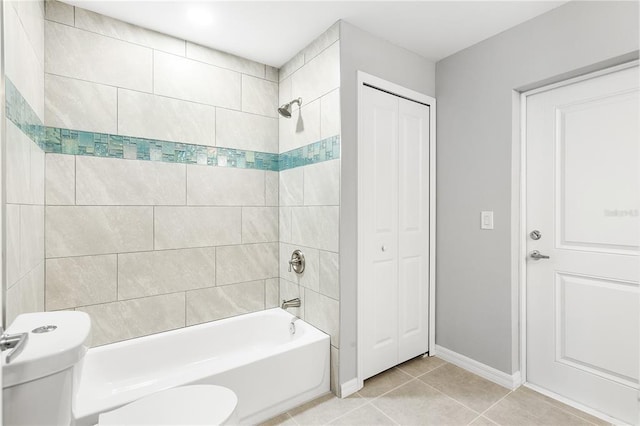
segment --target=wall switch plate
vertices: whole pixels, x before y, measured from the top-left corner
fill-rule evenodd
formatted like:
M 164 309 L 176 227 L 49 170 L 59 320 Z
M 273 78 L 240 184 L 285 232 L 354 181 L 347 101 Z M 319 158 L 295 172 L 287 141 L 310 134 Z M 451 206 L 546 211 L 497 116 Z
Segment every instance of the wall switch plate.
M 493 211 L 481 211 L 481 229 L 485 229 L 490 230 L 494 229 L 494 226 Z

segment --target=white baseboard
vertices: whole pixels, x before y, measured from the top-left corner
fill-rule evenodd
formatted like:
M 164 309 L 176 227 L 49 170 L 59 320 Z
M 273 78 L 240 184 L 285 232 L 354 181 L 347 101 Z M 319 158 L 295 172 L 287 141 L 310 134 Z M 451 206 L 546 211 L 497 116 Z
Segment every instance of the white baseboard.
M 345 398 L 353 394 L 362 388 L 362 386 L 359 382 L 357 378 L 354 378 L 346 382 L 341 385 L 341 393 L 340 397 Z
M 519 371 L 510 375 L 494 368 L 438 345 L 435 345 L 435 355 L 448 362 L 469 371 L 495 383 L 513 390 L 522 385 L 522 379 Z

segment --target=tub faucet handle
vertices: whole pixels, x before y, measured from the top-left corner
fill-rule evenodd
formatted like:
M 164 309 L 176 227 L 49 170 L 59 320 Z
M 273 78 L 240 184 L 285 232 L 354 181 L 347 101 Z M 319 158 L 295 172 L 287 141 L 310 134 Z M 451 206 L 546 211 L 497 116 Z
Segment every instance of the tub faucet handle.
M 298 274 L 303 273 L 305 268 L 305 259 L 304 255 L 301 250 L 298 249 L 292 252 L 291 258 L 288 263 L 289 263 L 289 272 L 294 271 Z

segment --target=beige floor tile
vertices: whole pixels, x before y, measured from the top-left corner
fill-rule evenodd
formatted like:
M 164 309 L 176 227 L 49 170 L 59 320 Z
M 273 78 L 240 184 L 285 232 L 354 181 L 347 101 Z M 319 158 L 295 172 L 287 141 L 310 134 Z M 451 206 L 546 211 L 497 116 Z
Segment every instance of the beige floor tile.
M 511 391 L 452 364 L 448 364 L 423 375 L 418 378 L 468 407 L 481 413 Z
M 588 421 L 580 418 L 558 408 L 546 402 L 541 395 L 522 387 L 507 396 L 501 401 L 482 415 L 501 425 L 537 426 L 544 425 L 561 425 L 565 426 L 574 425 L 591 425 Z
M 378 425 L 393 425 L 397 424 L 371 404 L 367 404 L 339 418 L 331 423 L 333 425 L 364 425 L 362 426 L 371 425 L 371 426 Z
M 610 423 L 586 413 L 582 411 L 567 405 L 559 401 L 546 396 L 526 387 L 523 386 L 517 390 L 532 396 L 540 398 L 549 404 L 555 407 L 581 418 L 586 420 L 591 423 L 598 426 L 606 426 L 610 425 Z
M 284 413 L 271 419 L 265 422 L 260 424 L 260 426 L 293 426 L 297 424 L 293 419 L 288 413 Z
M 410 375 L 417 377 L 421 375 L 431 371 L 445 364 L 445 361 L 437 357 L 425 357 L 419 356 L 397 366 L 397 368 Z
M 364 383 L 364 387 L 357 393 L 366 398 L 375 398 L 413 379 L 413 377 L 403 372 L 396 368 L 392 368 L 368 379 Z
M 496 426 L 496 423 L 495 423 L 483 416 L 479 416 L 479 417 L 469 424 L 472 426 Z
M 314 400 L 301 406 L 294 408 L 288 412 L 297 423 L 301 425 L 315 425 L 326 424 L 336 419 L 346 413 L 365 404 L 366 400 L 356 393 L 344 399 L 337 398 L 332 393 Z
M 404 385 L 372 401 L 372 404 L 393 420 L 404 425 L 466 425 L 477 417 L 478 413 L 471 411 L 450 398 L 418 380 L 413 380 Z

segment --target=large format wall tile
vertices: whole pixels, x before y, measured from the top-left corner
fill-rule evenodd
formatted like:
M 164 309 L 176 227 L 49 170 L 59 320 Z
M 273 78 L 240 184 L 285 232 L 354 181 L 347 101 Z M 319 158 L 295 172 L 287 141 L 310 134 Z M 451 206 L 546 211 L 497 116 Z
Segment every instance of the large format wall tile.
M 278 232 L 278 207 L 242 207 L 242 244 L 250 243 L 273 242 L 277 242 L 279 237 Z
M 89 314 L 92 321 L 92 346 L 97 346 L 178 328 L 185 326 L 185 293 L 180 293 L 170 294 L 103 304 L 83 307 L 78 309 Z
M 117 130 L 117 88 L 49 74 L 45 74 L 45 125 L 55 127 L 116 134 Z
M 223 147 L 244 149 L 262 152 L 278 153 L 278 119 L 247 113 L 218 108 L 216 112 L 216 145 Z
M 278 277 L 278 243 L 264 243 L 262 244 L 251 244 L 245 245 L 220 247 L 217 249 L 216 280 L 217 285 L 221 285 L 262 279 Z
M 145 251 L 153 249 L 153 207 L 55 206 L 46 206 L 46 254 L 47 258 L 124 252 Z
M 265 172 L 260 170 L 252 170 L 194 165 L 187 165 L 187 205 L 230 206 L 265 206 Z
M 14 7 L 5 7 L 4 12 L 5 34 L 12 35 L 5 38 L 5 73 L 25 99 L 42 122 L 44 118 L 44 81 L 43 77 L 44 67 L 41 54 L 35 50 L 23 25 Z
M 5 266 L 7 287 L 13 286 L 20 279 L 20 256 L 21 252 L 20 247 L 20 205 L 16 204 L 6 204 L 5 215 L 6 254 Z
M 165 97 L 126 90 L 118 89 L 118 133 L 129 136 L 134 136 L 204 145 L 215 146 L 215 107 Z
M 195 249 L 171 250 L 123 254 L 118 255 L 118 299 L 128 299 L 166 293 L 170 293 L 207 287 L 215 286 L 215 248 L 199 248 Z
M 30 176 L 30 186 L 29 203 L 34 204 L 43 205 L 45 200 L 45 153 L 36 143 L 30 142 L 30 171 L 29 169 Z
M 45 4 L 45 19 L 53 21 L 63 24 L 74 26 L 75 20 L 75 14 L 74 7 L 68 4 L 61 2 L 57 0 L 48 0 L 44 2 Z
M 323 295 L 310 290 L 305 290 L 305 320 L 331 336 L 331 345 L 339 348 L 339 302 Z
M 340 160 L 332 160 L 303 167 L 304 173 L 304 205 L 339 205 L 340 201 Z
M 340 89 L 336 89 L 321 97 L 321 138 L 325 138 L 337 135 L 341 133 L 340 98 Z
M 27 204 L 31 202 L 31 145 L 34 143 L 11 122 L 7 119 L 6 126 L 6 203 Z
M 46 260 L 46 310 L 52 310 L 74 308 L 80 306 L 110 302 L 117 300 L 117 255 L 108 255 L 75 257 L 52 259 Z
M 340 27 L 339 22 L 336 22 L 328 29 L 306 47 L 305 47 L 303 51 L 304 53 L 305 63 L 307 63 L 317 56 L 326 49 L 335 43 L 339 38 L 339 29 Z
M 272 206 L 277 207 L 279 204 L 279 172 L 271 171 L 265 171 L 265 204 L 268 206 Z
M 300 96 L 308 102 L 316 99 L 340 86 L 340 72 L 339 43 L 336 42 L 313 59 L 292 75 L 292 93 L 296 96 Z
M 339 250 L 339 206 L 331 207 L 320 206 L 316 207 L 292 207 L 292 243 L 310 247 L 336 252 Z
M 311 101 L 308 99 L 303 98 L 303 105 L 301 109 L 294 108 L 292 112 L 292 117 L 288 119 L 281 117 L 279 119 L 279 136 L 280 134 L 279 147 L 280 153 L 304 146 L 317 141 L 320 139 L 320 121 L 321 117 L 320 104 L 320 100 Z
M 340 289 L 339 284 L 339 254 L 325 251 L 320 251 L 320 271 L 319 275 L 320 283 L 319 287 L 320 293 L 337 300 L 339 300 L 339 293 Z
M 20 205 L 20 276 L 23 276 L 44 260 L 44 205 Z
M 24 313 L 44 311 L 44 261 L 21 279 L 18 283 L 8 289 L 6 293 L 6 320 L 7 324 L 11 324 L 17 315 Z
M 13 6 L 25 31 L 27 37 L 37 58 L 43 59 L 44 55 L 44 28 L 43 24 L 44 20 L 44 1 L 12 1 L 7 4 Z
M 191 325 L 261 310 L 265 308 L 265 282 L 261 280 L 259 281 L 247 282 L 219 287 L 191 291 L 187 292 L 186 310 L 187 321 L 187 325 Z
M 304 168 L 302 167 L 285 170 L 280 172 L 279 181 L 279 192 L 280 206 L 299 206 L 303 205 L 304 187 L 303 176 L 304 178 Z
M 45 51 L 45 71 L 54 74 L 141 91 L 150 92 L 152 88 L 152 49 L 147 48 L 53 22 L 45 21 L 45 37 L 47 45 Z
M 241 208 L 211 207 L 156 207 L 154 215 L 155 241 L 155 249 L 163 249 L 201 247 L 237 244 L 241 243 Z
M 186 201 L 186 165 L 134 160 L 125 160 L 78 156 L 76 160 L 76 204 L 81 205 L 184 205 Z
M 79 28 L 111 37 L 175 54 L 185 56 L 185 41 L 164 34 L 149 30 L 115 19 L 83 9 L 79 7 L 75 9 L 75 26 Z
M 265 280 L 265 309 L 280 307 L 281 303 L 279 297 L 279 278 L 273 278 Z
M 240 57 L 224 52 L 219 51 L 189 42 L 187 42 L 187 57 L 213 65 L 261 78 L 265 76 L 265 65 Z
M 266 80 L 245 75 L 242 75 L 242 110 L 246 112 L 277 118 L 278 116 L 277 110 L 278 84 Z
M 282 242 L 291 243 L 291 207 L 279 207 L 279 240 Z
M 239 110 L 241 105 L 241 75 L 235 72 L 196 61 L 160 52 L 154 52 L 154 93 L 181 99 L 217 106 Z
M 46 155 L 46 165 L 45 182 L 46 194 L 45 201 L 47 205 L 71 205 L 75 204 L 75 166 L 76 156 L 57 154 L 50 153 Z

